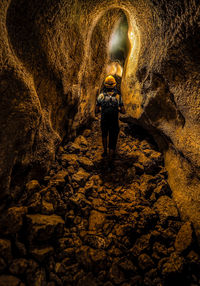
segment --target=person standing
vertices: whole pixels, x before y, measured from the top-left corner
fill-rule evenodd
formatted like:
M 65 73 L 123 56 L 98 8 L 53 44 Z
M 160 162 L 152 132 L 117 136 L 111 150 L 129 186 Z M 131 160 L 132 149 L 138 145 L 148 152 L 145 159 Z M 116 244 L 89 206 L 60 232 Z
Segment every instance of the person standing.
M 118 137 L 119 129 L 119 125 L 118 114 L 119 112 L 125 114 L 125 110 L 121 95 L 116 87 L 116 79 L 110 75 L 105 78 L 103 91 L 97 98 L 95 112 L 96 116 L 101 110 L 101 122 L 102 140 L 104 151 L 102 154 L 102 158 L 107 156 L 107 147 L 108 135 L 109 137 L 109 154 L 113 159 L 115 156 L 116 146 Z

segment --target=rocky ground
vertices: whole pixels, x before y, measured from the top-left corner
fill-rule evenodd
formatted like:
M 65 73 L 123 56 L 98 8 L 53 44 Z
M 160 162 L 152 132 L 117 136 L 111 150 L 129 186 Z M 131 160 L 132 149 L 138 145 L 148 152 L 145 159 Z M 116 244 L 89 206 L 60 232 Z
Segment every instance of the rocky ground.
M 86 130 L 72 142 L 65 144 L 59 148 L 56 160 L 49 174 L 40 182 L 33 180 L 26 185 L 25 195 L 3 215 L 0 224 L 0 286 L 20 286 L 24 285 L 33 286 L 57 286 L 67 285 L 88 286 L 103 285 L 107 286 L 118 285 L 126 286 L 131 285 L 200 285 L 200 267 L 199 250 L 191 222 L 181 222 L 176 205 L 172 198 L 171 190 L 167 182 L 167 173 L 163 165 L 163 157 L 149 137 L 138 133 L 125 123 L 121 123 L 121 128 L 118 145 L 118 154 L 114 161 L 101 158 L 102 149 L 99 122 L 95 121 L 90 129 Z

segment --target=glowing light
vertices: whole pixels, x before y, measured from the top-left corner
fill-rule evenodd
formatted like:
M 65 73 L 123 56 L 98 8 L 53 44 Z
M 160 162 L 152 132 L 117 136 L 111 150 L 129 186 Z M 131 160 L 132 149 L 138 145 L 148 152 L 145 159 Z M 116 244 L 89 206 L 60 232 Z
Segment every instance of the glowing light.
M 121 65 L 117 62 L 115 62 L 111 63 L 111 64 L 107 66 L 107 74 L 116 75 L 120 76 L 121 77 L 122 77 L 123 69 Z

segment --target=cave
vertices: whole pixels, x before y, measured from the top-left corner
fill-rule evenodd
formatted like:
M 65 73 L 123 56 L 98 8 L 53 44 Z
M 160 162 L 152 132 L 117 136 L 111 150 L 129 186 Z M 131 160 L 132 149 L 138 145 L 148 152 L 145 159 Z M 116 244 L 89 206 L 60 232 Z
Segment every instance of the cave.
M 1 33 L 0 48 L 0 109 L 0 187 L 0 286 L 84 286 L 181 285 L 200 286 L 200 109 L 199 85 L 200 81 L 200 4 L 198 0 L 127 0 L 53 0 L 5 0 L 0 3 L 0 29 Z M 120 128 L 115 158 L 101 156 L 103 151 L 100 123 L 101 114 L 95 114 L 96 99 L 103 90 L 108 74 L 115 78 L 117 91 L 122 97 L 126 113 L 119 115 Z

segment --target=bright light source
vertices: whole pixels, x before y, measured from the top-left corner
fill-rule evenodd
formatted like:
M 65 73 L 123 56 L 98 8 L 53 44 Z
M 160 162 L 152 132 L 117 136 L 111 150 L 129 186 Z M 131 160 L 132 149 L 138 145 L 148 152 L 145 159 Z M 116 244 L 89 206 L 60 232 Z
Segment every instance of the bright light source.
M 111 63 L 111 64 L 107 66 L 107 74 L 116 75 L 117 75 L 121 77 L 122 77 L 123 69 L 121 65 L 117 62 L 115 62 Z
M 127 56 L 128 50 L 128 24 L 126 16 L 122 16 L 116 24 L 113 30 L 113 32 L 110 38 L 109 45 L 109 49 L 110 57 L 112 61 L 120 61 L 121 64 L 124 65 L 125 60 Z

